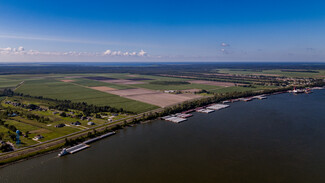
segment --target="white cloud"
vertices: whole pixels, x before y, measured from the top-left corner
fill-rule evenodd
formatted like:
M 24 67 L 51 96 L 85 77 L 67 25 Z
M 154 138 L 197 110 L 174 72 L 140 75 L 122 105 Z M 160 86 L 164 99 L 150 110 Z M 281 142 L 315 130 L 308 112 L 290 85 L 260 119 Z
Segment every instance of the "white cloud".
M 138 56 L 147 56 L 147 52 L 146 52 L 142 50 L 138 53 Z
M 106 50 L 104 53 L 104 55 L 110 55 L 112 51 L 110 50 Z
M 143 57 L 148 56 L 147 52 L 146 52 L 142 50 L 139 52 L 128 52 L 117 51 L 107 50 L 102 53 L 94 52 L 78 52 L 74 51 L 62 52 L 43 52 L 36 50 L 25 50 L 24 47 L 21 46 L 17 48 L 6 47 L 8 48 L 0 48 L 0 55 L 30 55 L 34 56 L 38 55 L 53 56 L 134 56 Z
M 18 46 L 18 51 L 24 51 L 25 50 L 21 45 L 19 48 Z
M 223 48 L 219 50 L 224 54 L 228 54 L 229 53 L 226 49 Z
M 230 46 L 230 45 L 224 42 L 222 42 L 221 45 L 222 47 L 226 47 Z
M 102 54 L 105 56 L 137 56 L 141 57 L 148 56 L 147 52 L 146 52 L 143 50 L 142 50 L 139 52 L 127 52 L 129 51 L 124 52 L 120 51 L 115 51 L 107 50 Z

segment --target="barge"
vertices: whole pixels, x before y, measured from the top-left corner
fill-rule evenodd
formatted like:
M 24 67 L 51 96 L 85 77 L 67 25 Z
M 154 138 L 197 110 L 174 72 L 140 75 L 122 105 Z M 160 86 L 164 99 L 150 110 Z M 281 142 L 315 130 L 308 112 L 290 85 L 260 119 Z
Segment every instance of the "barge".
M 115 134 L 115 132 L 111 132 L 107 133 L 98 137 L 93 138 L 86 141 L 82 143 L 69 148 L 64 148 L 58 155 L 59 157 L 70 154 L 74 154 L 75 153 L 83 150 L 90 147 L 91 146 L 87 144 L 89 144 L 96 141 L 101 139 Z

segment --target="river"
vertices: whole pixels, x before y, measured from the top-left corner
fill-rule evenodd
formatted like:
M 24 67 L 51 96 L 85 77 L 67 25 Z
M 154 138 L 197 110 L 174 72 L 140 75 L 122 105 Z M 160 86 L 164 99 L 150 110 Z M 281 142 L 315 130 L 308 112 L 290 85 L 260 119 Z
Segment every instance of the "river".
M 0 169 L 0 183 L 20 182 L 27 183 L 43 182 L 47 183 L 68 182 L 97 182 L 128 183 L 137 182 L 141 183 L 184 182 L 189 183 L 193 182 L 246 183 L 308 182 L 325 182 L 325 90 L 315 90 L 310 94 L 294 95 L 290 93 L 270 96 L 265 100 L 256 100 L 249 102 L 239 102 L 230 104 L 230 107 L 210 114 L 195 113 L 189 120 L 179 124 L 159 120 L 126 128 L 120 131 L 115 135 L 92 144 L 90 148 L 72 155 L 57 158 L 57 152 L 17 163 Z

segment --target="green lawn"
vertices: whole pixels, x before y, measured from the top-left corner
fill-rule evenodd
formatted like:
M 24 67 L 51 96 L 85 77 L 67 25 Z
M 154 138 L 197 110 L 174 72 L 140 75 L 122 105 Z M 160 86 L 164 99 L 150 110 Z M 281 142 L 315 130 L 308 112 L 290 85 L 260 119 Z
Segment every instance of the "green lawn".
M 86 102 L 90 104 L 101 105 L 107 105 L 118 108 L 122 108 L 129 111 L 138 112 L 142 112 L 150 110 L 157 108 L 156 106 L 124 98 L 111 94 L 75 85 L 71 83 L 65 83 L 60 81 L 48 79 L 44 79 L 41 80 L 26 81 L 16 92 L 27 94 L 34 96 L 41 96 L 49 98 L 59 99 L 64 100 L 64 99 L 69 100 L 76 102 Z

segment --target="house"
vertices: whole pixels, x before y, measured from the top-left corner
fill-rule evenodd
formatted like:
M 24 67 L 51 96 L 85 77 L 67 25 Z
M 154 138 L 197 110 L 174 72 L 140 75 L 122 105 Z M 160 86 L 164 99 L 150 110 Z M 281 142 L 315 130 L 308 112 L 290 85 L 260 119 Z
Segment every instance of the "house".
M 76 122 L 70 123 L 73 125 L 78 126 L 76 125 L 80 125 L 82 124 L 78 121 Z
M 41 139 L 44 138 L 42 135 L 36 135 L 33 139 L 33 140 L 37 140 L 36 141 Z
M 57 128 L 60 128 L 65 126 L 66 125 L 62 123 L 54 126 Z
M 14 113 L 10 114 L 8 114 L 8 117 L 14 117 L 19 115 L 15 113 Z
M 95 125 L 95 123 L 93 122 L 88 122 L 87 125 Z

